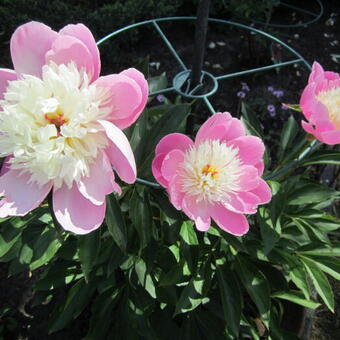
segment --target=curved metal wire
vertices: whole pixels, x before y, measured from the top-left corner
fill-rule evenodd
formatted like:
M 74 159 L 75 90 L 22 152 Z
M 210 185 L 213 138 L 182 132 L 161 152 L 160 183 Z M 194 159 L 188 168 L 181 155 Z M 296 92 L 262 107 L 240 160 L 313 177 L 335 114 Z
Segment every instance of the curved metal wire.
M 323 14 L 324 12 L 324 8 L 321 0 L 315 0 L 318 4 L 321 10 L 317 13 L 312 12 L 303 8 L 298 7 L 287 3 L 283 1 L 280 1 L 278 6 L 283 6 L 291 9 L 311 16 L 315 18 L 312 19 L 301 23 L 293 24 L 286 24 L 266 23 L 262 21 L 252 20 L 255 23 L 271 27 L 282 28 L 287 28 L 302 27 L 306 25 L 309 25 L 319 20 Z
M 175 78 L 185 74 L 189 74 L 190 71 L 180 57 L 175 49 L 158 24 L 159 22 L 176 21 L 184 20 L 185 21 L 195 20 L 197 17 L 167 17 L 148 20 L 126 26 L 107 35 L 98 41 L 97 45 L 101 44 L 121 33 L 144 25 L 152 24 L 155 29 L 162 39 L 179 65 L 182 70 L 174 79 L 172 88 L 171 87 L 150 93 L 149 96 L 153 96 L 174 91 L 175 91 L 185 97 L 192 98 L 201 98 L 209 110 L 213 114 L 216 112 L 208 97 L 217 91 L 218 83 L 221 80 L 227 79 L 244 75 L 246 74 L 255 73 L 281 67 L 287 66 L 292 64 L 301 63 L 310 71 L 312 66 L 296 51 L 291 47 L 270 34 L 249 26 L 234 22 L 221 19 L 208 18 L 209 22 L 229 25 L 244 29 L 261 35 L 281 45 L 298 58 L 286 61 L 265 66 L 223 75 L 216 77 L 209 73 L 203 71 L 206 75 L 213 80 L 214 86 L 212 90 L 205 94 L 195 95 L 193 93 L 197 88 L 188 93 L 181 91 L 180 86 L 176 86 Z M 139 178 L 137 178 L 137 182 L 143 184 L 156 188 L 162 187 L 158 183 L 152 182 Z M 282 174 L 283 168 L 270 176 L 271 179 Z M 294 160 L 285 167 L 284 171 L 293 166 L 298 162 Z M 303 157 L 309 153 L 313 148 L 304 153 Z

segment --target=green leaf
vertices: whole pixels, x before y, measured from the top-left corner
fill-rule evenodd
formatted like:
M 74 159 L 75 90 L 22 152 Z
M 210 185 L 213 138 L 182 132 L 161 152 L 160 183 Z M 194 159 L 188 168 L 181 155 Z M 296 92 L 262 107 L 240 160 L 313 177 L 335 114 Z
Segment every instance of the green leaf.
M 317 151 L 310 155 L 304 158 L 304 159 L 301 164 L 305 166 L 309 165 L 320 164 L 327 164 L 340 165 L 340 152 L 336 151 L 324 150 L 320 150 L 322 151 Z
M 267 210 L 263 208 L 260 208 L 258 215 L 257 213 L 257 218 L 259 222 L 260 226 L 260 230 L 262 239 L 263 239 L 264 247 L 263 251 L 266 256 L 273 248 L 274 248 L 276 243 L 280 238 L 281 227 L 280 226 L 279 219 L 276 223 L 277 227 L 275 229 L 274 227 L 271 219 L 269 215 Z
M 228 265 L 222 266 L 217 266 L 216 273 L 217 271 L 218 284 L 220 291 L 221 298 L 225 320 L 226 320 L 227 326 L 235 337 L 238 338 L 240 322 L 243 303 L 241 291 L 239 286 L 238 281 L 234 273 L 229 269 Z
M 184 273 L 183 275 L 185 262 L 186 261 L 182 260 L 180 262 L 173 266 L 172 267 L 169 271 L 165 273 L 163 271 L 160 277 L 159 284 L 161 286 L 167 286 L 172 285 L 183 282 L 184 278 Z
M 294 111 L 300 112 L 302 111 L 299 104 L 289 104 L 283 103 L 282 105 L 289 108 L 290 109 Z
M 148 130 L 147 132 L 148 117 L 147 114 L 143 113 L 133 126 L 133 129 L 132 134 L 130 139 L 130 143 L 134 154 L 137 166 L 138 166 L 142 163 L 143 159 L 143 150 L 149 142 L 149 140 L 147 137 Z
M 278 157 L 281 161 L 285 153 L 285 151 L 289 149 L 292 145 L 294 141 L 294 139 L 300 130 L 299 126 L 297 124 L 293 115 L 291 115 L 288 120 L 285 124 L 282 131 L 281 136 L 280 145 L 279 143 Z
M 175 316 L 181 313 L 185 313 L 189 311 L 193 310 L 197 307 L 202 303 L 202 298 L 201 294 L 204 281 L 204 275 L 203 277 L 200 272 L 196 277 L 192 278 L 182 291 L 179 299 L 176 305 L 174 316 Z
M 334 312 L 334 298 L 331 286 L 330 285 L 326 276 L 322 272 L 315 264 L 315 263 L 308 258 L 304 257 L 301 257 L 302 262 L 303 262 L 317 292 L 324 302 L 329 309 L 333 312 Z
M 251 109 L 246 103 L 242 102 L 241 105 L 242 118 L 241 119 L 245 124 L 246 128 L 250 134 L 260 137 L 263 137 L 263 130 L 261 126 L 261 123 L 256 116 L 255 112 L 251 110 Z
M 130 203 L 131 208 L 129 212 L 130 217 L 137 232 L 139 236 L 140 242 L 140 249 L 144 249 L 147 245 L 151 237 L 152 233 L 152 214 L 149 197 L 149 194 L 147 190 L 143 190 L 142 196 L 135 190 L 131 198 Z
M 74 319 L 80 314 L 90 301 L 95 290 L 95 284 L 86 284 L 83 279 L 75 283 L 69 291 L 67 296 L 65 300 L 54 310 L 50 319 L 51 320 L 50 333 L 52 333 L 62 329 L 73 319 Z
M 314 257 L 309 256 L 308 259 L 313 262 L 320 269 L 324 272 L 335 278 L 336 280 L 340 280 L 340 259 L 336 258 L 328 257 L 320 257 L 312 256 Z M 303 258 L 307 258 L 304 255 Z
M 298 304 L 311 309 L 315 309 L 320 306 L 320 303 L 310 300 L 306 300 L 303 293 L 299 291 L 293 290 L 288 291 L 276 292 L 272 294 L 271 293 L 271 297 L 278 298 L 290 301 L 294 303 Z
M 125 222 L 120 207 L 116 198 L 113 193 L 112 195 L 107 196 L 106 199 L 107 206 L 105 220 L 109 231 L 113 238 L 113 239 L 123 252 L 126 253 L 127 243 L 127 231 Z
M 108 339 L 107 333 L 112 323 L 107 320 L 108 315 L 112 315 L 115 306 L 118 301 L 119 293 L 120 292 L 118 288 L 114 288 L 113 291 L 111 290 L 97 296 L 92 306 L 92 314 L 89 329 L 87 334 L 84 340 L 91 340 Z
M 146 265 L 144 261 L 140 258 L 135 264 L 135 270 L 140 283 L 150 295 L 152 297 L 155 299 L 156 297 L 155 287 L 151 276 L 147 271 Z
M 166 88 L 167 86 L 167 78 L 165 73 L 163 73 L 159 76 L 152 77 L 148 79 L 149 88 L 149 92 L 152 93 Z
M 183 222 L 181 227 L 180 234 L 181 237 L 184 242 L 188 245 L 199 245 L 198 240 L 196 232 L 191 221 L 185 221 L 187 222 Z
M 100 249 L 100 230 L 96 230 L 86 235 L 79 236 L 77 245 L 79 253 L 79 258 L 81 265 L 86 281 L 88 281 L 90 273 L 96 263 Z
M 327 200 L 331 198 L 334 198 L 338 196 L 338 192 L 328 187 L 321 185 L 312 183 L 314 184 L 308 184 L 301 187 L 295 190 L 289 194 L 287 200 L 288 200 L 288 204 L 293 205 L 308 204 L 320 202 Z
M 49 244 L 47 248 L 41 256 L 42 257 L 40 257 L 32 262 L 29 266 L 31 271 L 32 271 L 46 264 L 52 260 L 60 247 L 61 247 L 61 244 L 57 238 L 50 243 Z
M 7 254 L 7 252 L 9 252 L 13 246 L 17 241 L 20 237 L 21 236 L 20 233 L 15 236 L 15 237 L 8 241 L 5 240 L 1 234 L 0 237 L 0 258 Z
M 239 255 L 236 259 L 236 264 L 237 264 L 235 268 L 245 288 L 257 307 L 264 323 L 268 327 L 270 316 L 270 288 L 267 280 L 263 273 L 254 266 L 254 263 L 252 263 L 243 256 Z
M 340 242 L 335 242 L 330 245 L 317 242 L 318 243 L 312 243 L 305 246 L 300 247 L 297 251 L 299 253 L 305 255 L 326 256 L 333 256 L 337 257 L 340 256 Z

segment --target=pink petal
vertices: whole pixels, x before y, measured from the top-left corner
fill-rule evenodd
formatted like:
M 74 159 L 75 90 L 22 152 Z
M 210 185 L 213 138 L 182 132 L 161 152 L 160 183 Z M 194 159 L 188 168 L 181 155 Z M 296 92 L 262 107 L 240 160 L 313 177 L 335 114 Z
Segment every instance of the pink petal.
M 182 209 L 182 204 L 184 196 L 184 194 L 182 191 L 182 186 L 180 180 L 178 176 L 174 176 L 170 182 L 167 188 L 168 193 L 170 197 L 170 201 L 178 211 Z
M 312 84 L 307 85 L 303 91 L 300 100 L 300 106 L 303 113 L 307 120 L 308 118 L 309 120 L 315 102 L 316 100 L 316 84 L 314 83 L 310 83 Z
M 19 26 L 13 34 L 11 38 L 10 45 L 12 60 L 15 69 L 18 74 L 29 74 L 41 77 L 42 71 L 42 67 L 45 63 L 45 56 L 47 52 L 51 47 L 53 43 L 59 35 L 49 27 L 39 22 L 29 22 L 29 23 Z
M 320 132 L 321 141 L 326 144 L 333 145 L 340 144 L 340 131 L 338 130 L 334 130 L 332 131 Z
M 232 119 L 232 117 L 229 112 L 224 112 L 222 113 L 217 113 L 213 115 L 208 119 L 206 121 L 200 128 L 197 133 L 195 141 L 196 144 L 198 144 L 202 141 L 207 139 L 211 139 L 211 130 L 212 130 L 217 126 L 224 126 L 226 130 Z
M 149 91 L 148 83 L 142 73 L 134 68 L 130 68 L 128 69 L 123 71 L 119 74 L 125 75 L 134 80 L 139 86 L 141 90 L 142 94 L 142 99 L 139 106 L 137 107 L 131 117 L 132 121 L 127 126 L 125 120 L 119 120 L 119 125 L 123 124 L 127 127 L 136 121 L 144 109 L 148 99 Z
M 204 133 L 197 134 L 195 141 L 195 145 L 198 145 L 205 140 L 209 139 L 210 140 L 218 140 L 222 141 L 225 140 L 227 134 L 229 122 L 227 126 L 223 125 L 215 125 L 204 131 Z
M 169 184 L 167 180 L 162 176 L 161 169 L 163 161 L 166 155 L 165 153 L 160 153 L 162 154 L 159 154 L 153 159 L 152 164 L 152 171 L 153 175 L 157 181 L 159 183 L 164 187 L 166 188 L 168 185 Z
M 84 69 L 89 76 L 89 80 L 94 80 L 94 71 L 96 62 L 93 58 L 90 51 L 84 43 L 80 40 L 71 36 L 65 35 L 60 35 L 53 43 L 50 50 L 46 54 L 46 58 L 45 56 L 46 63 L 53 62 L 58 65 L 63 64 L 68 65 L 69 63 L 74 62 L 79 70 Z
M 315 130 L 318 132 L 324 132 L 332 130 L 335 128 L 333 123 L 329 120 L 320 120 L 315 122 Z
M 329 114 L 327 109 L 325 105 L 318 101 L 315 101 L 312 106 L 311 110 L 311 114 L 309 120 L 310 122 L 315 123 L 318 121 L 322 120 L 324 121 L 329 120 Z
M 143 96 L 142 89 L 136 81 L 129 77 L 123 74 L 114 74 L 98 78 L 94 84 L 105 91 L 102 100 L 102 107 L 109 110 L 109 114 L 105 118 L 113 123 L 121 129 L 123 129 L 131 125 L 138 117 L 141 112 L 140 108 L 145 105 L 145 97 Z
M 221 205 L 214 205 L 211 210 L 211 215 L 214 220 L 219 227 L 224 230 L 234 235 L 239 236 L 243 235 L 249 231 L 249 225 L 247 220 L 244 215 L 235 213 L 230 211 Z
M 211 224 L 209 205 L 203 202 L 204 201 L 197 202 L 195 197 L 186 195 L 183 200 L 183 203 L 182 208 L 185 213 L 187 216 L 195 221 L 196 228 L 201 231 L 207 231 L 209 228 Z
M 336 80 L 340 79 L 340 75 L 337 73 L 329 71 L 325 71 L 324 75 L 327 80 Z
M 113 124 L 107 121 L 103 120 L 97 120 L 103 127 L 109 140 L 109 145 L 105 151 L 112 165 L 119 176 L 125 182 L 130 184 L 135 182 L 136 178 L 136 165 L 134 156 L 130 145 L 128 140 L 123 132 L 117 127 Z
M 231 199 L 227 202 L 223 202 L 223 205 L 229 210 L 233 212 L 238 213 L 252 214 L 256 213 L 256 209 L 258 204 L 260 203 L 260 199 L 254 194 L 250 192 L 235 192 L 237 193 L 229 194 Z
M 262 176 L 262 175 L 264 171 L 264 163 L 265 162 L 261 161 L 260 162 L 254 165 L 253 165 L 258 171 L 258 175 L 261 176 Z
M 257 187 L 259 183 L 259 177 L 257 169 L 253 166 L 249 165 L 243 165 L 241 169 L 239 179 L 239 190 L 237 190 L 241 192 L 244 191 L 249 191 Z
M 264 180 L 260 178 L 259 180 L 259 184 L 255 189 L 251 190 L 251 193 L 255 194 L 259 199 L 261 201 L 257 204 L 263 204 L 267 203 L 271 200 L 272 196 L 271 190 L 269 186 Z
M 314 62 L 312 66 L 312 71 L 309 77 L 308 82 L 309 83 L 314 82 L 320 80 L 322 80 L 324 77 L 324 71 L 322 67 L 318 62 Z
M 52 188 L 52 181 L 44 185 L 40 186 L 34 182 L 30 182 L 31 175 L 27 173 L 21 175 L 19 170 L 14 170 L 10 169 L 0 177 L 0 195 L 4 196 L 5 200 L 0 209 L 0 215 L 4 215 L 7 211 L 8 215 L 22 216 L 39 206 Z M 11 210 L 8 210 L 9 206 Z
M 244 164 L 254 165 L 258 163 L 262 159 L 265 149 L 264 145 L 261 139 L 257 137 L 253 136 L 242 136 L 232 140 L 227 143 L 228 146 L 232 146 L 239 149 L 238 155 Z
M 180 150 L 175 149 L 171 151 L 165 156 L 161 166 L 161 172 L 166 181 L 170 181 L 173 176 L 175 176 L 181 163 L 183 163 L 184 159 L 184 153 Z
M 185 152 L 191 147 L 194 145 L 191 139 L 185 135 L 183 134 L 177 133 L 173 133 L 167 135 L 160 140 L 156 147 L 155 153 L 157 155 L 161 153 L 165 153 L 166 154 L 171 151 L 175 149 L 181 150 L 181 151 Z
M 15 80 L 17 79 L 17 75 L 15 71 L 8 69 L 0 68 L 0 100 L 4 98 L 4 93 L 5 93 L 8 86 L 8 82 L 11 81 Z
M 315 133 L 315 129 L 312 124 L 304 121 L 301 121 L 302 126 L 305 131 L 310 134 L 314 134 Z
M 99 51 L 94 38 L 91 32 L 85 25 L 81 24 L 69 24 L 59 31 L 59 34 L 72 36 L 78 39 L 84 43 L 88 49 L 91 54 L 92 58 L 93 66 L 93 80 L 95 80 L 99 77 L 101 65 L 100 62 L 100 58 Z
M 100 227 L 104 219 L 106 206 L 105 202 L 101 205 L 94 205 L 80 193 L 75 182 L 70 190 L 66 185 L 64 185 L 53 192 L 53 207 L 56 218 L 63 228 L 76 234 L 86 234 Z
M 107 195 L 118 189 L 118 192 L 121 193 L 121 190 L 115 180 L 113 171 L 111 167 L 110 162 L 108 158 L 104 152 L 100 152 L 96 160 L 91 164 L 89 176 L 81 178 L 79 182 L 77 183 L 79 192 L 86 198 L 96 205 L 101 205 L 104 203 L 106 195 Z
M 239 137 L 247 135 L 246 134 L 245 128 L 241 120 L 234 118 L 232 118 L 231 122 L 230 122 L 228 131 L 227 132 L 227 136 L 225 140 L 226 141 L 232 140 Z

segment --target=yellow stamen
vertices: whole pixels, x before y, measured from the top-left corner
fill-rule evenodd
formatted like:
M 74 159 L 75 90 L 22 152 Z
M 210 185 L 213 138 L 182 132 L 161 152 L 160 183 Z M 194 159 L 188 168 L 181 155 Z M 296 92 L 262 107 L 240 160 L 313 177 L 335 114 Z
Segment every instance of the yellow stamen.
M 204 166 L 202 170 L 202 174 L 206 175 L 211 174 L 211 178 L 216 179 L 218 178 L 218 171 L 209 164 L 208 164 Z

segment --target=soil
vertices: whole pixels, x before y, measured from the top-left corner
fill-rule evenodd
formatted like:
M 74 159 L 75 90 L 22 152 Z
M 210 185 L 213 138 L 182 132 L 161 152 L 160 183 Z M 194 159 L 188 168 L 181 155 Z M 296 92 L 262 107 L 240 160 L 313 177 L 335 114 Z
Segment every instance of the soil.
M 309 71 L 301 62 L 281 69 L 277 71 L 273 70 L 229 79 L 220 82 L 217 94 L 210 98 L 216 111 L 229 111 L 237 115 L 240 113 L 240 98 L 236 95 L 240 91 L 246 92 L 246 100 L 255 103 L 255 108 L 265 127 L 269 140 L 274 140 L 276 131 L 280 129 L 284 120 L 288 117 L 288 112 L 281 107 L 281 103 L 298 103 L 301 92 L 306 84 Z M 275 56 L 282 61 L 296 59 L 292 54 L 258 35 L 253 35 L 248 31 L 220 24 L 209 24 L 204 70 L 217 76 L 272 64 L 273 50 Z M 0 326 L 13 324 L 13 330 L 7 339 L 53 339 L 81 339 L 86 333 L 86 316 L 63 331 L 51 335 L 47 334 L 47 316 L 51 311 L 53 303 L 32 307 L 30 290 L 35 278 L 25 273 L 18 277 L 7 278 L 8 264 L 0 264 L 0 307 L 10 307 L 15 311 L 0 318 Z M 336 0 L 323 1 L 324 14 L 317 22 L 300 27 L 280 28 L 266 27 L 266 31 L 291 46 L 311 64 L 315 59 L 328 70 L 340 72 L 340 35 L 340 2 Z M 118 61 L 112 66 L 108 45 L 115 43 L 114 39 L 100 47 L 104 74 L 111 72 L 117 72 L 132 65 L 148 56 L 153 63 L 160 63 L 159 68 L 150 66 L 150 76 L 160 75 L 165 72 L 171 85 L 172 79 L 181 69 L 167 47 L 151 26 L 140 30 L 133 44 L 126 43 L 120 45 Z M 335 339 L 340 332 L 340 284 L 332 280 L 337 306 L 335 315 L 329 312 L 322 306 L 316 312 L 310 339 L 326 340 Z M 164 23 L 160 25 L 188 68 L 191 67 L 193 55 L 194 24 L 179 22 L 175 26 Z M 290 9 L 279 7 L 273 14 L 272 22 L 294 23 L 304 19 Z M 311 0 L 297 1 L 301 7 L 312 9 Z M 282 98 L 276 98 L 268 87 L 283 91 Z M 7 44 L 1 44 L 0 49 L 1 55 L 9 53 Z M 201 117 L 209 114 L 207 107 L 201 105 Z M 275 105 L 275 116 L 266 109 L 268 105 Z M 241 90 L 245 82 L 251 91 Z M 256 28 L 263 29 L 263 25 L 255 24 Z M 170 95 L 169 99 L 174 99 L 174 95 Z M 154 99 L 154 104 L 158 101 Z

